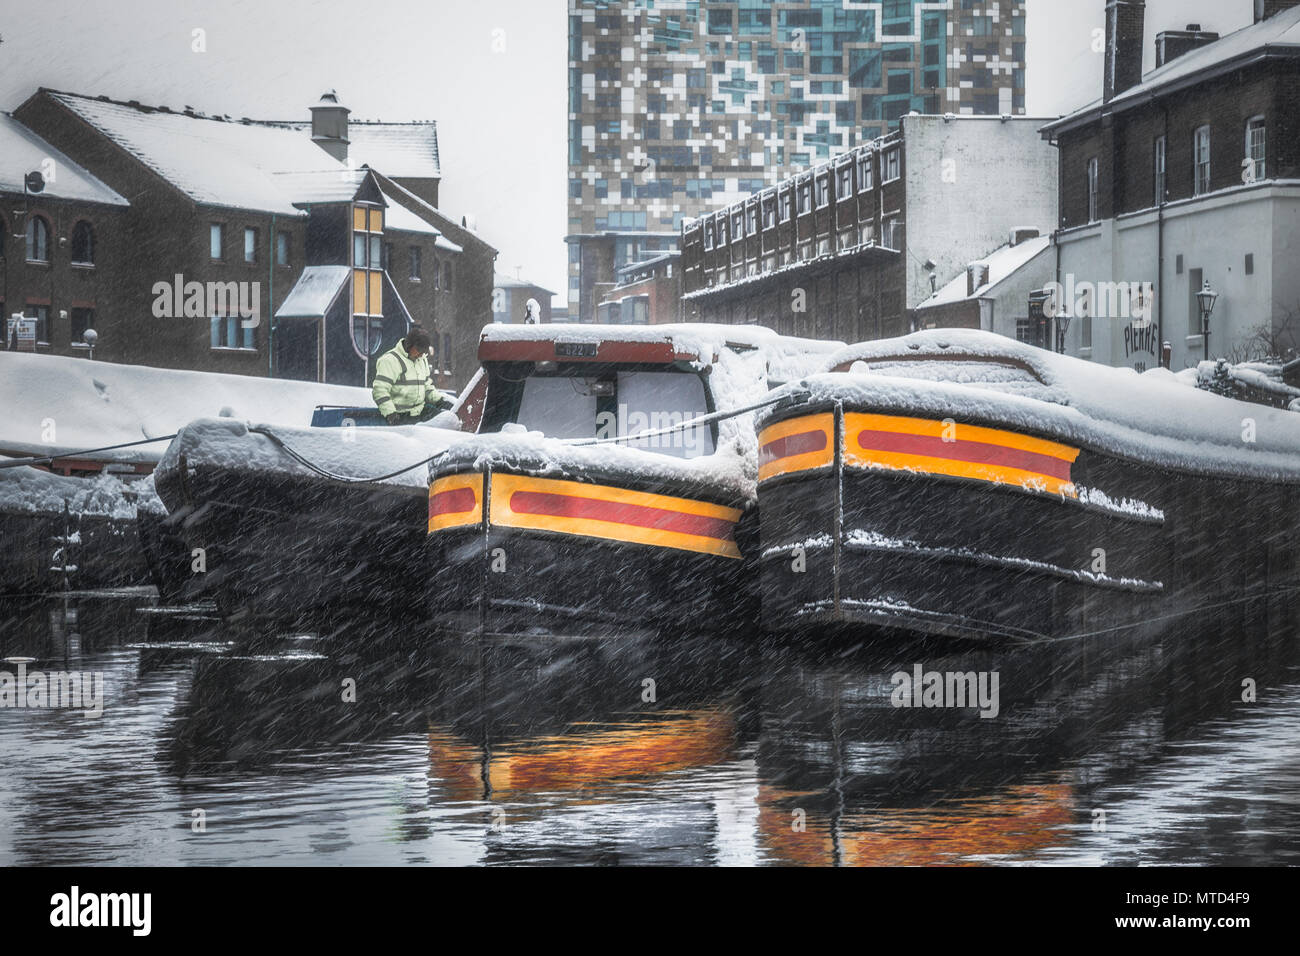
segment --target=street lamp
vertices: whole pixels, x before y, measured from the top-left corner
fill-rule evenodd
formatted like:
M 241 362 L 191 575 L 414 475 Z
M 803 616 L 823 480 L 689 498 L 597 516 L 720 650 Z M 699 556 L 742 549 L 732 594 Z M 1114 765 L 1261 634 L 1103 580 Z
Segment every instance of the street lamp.
M 93 361 L 93 354 L 95 346 L 97 342 L 98 333 L 92 328 L 88 328 L 82 332 L 82 339 L 88 347 L 89 351 L 89 358 Z
M 1195 293 L 1201 318 L 1201 330 L 1204 347 L 1204 359 L 1209 360 L 1210 318 L 1219 294 L 1211 289 L 1209 281 L 1205 279 L 1201 292 Z

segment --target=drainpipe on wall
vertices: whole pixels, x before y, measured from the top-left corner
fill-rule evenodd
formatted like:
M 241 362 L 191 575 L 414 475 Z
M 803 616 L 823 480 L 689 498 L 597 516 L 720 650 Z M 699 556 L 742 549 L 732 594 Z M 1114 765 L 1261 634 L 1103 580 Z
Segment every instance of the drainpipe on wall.
M 276 220 L 276 214 L 272 212 L 269 241 L 268 272 L 268 283 L 269 287 L 268 298 L 267 332 L 268 338 L 268 377 L 274 378 L 273 355 L 274 301 L 274 270 L 277 253 Z
M 1163 285 L 1165 264 L 1163 238 L 1163 209 L 1167 198 L 1168 166 L 1168 110 L 1167 105 L 1162 110 L 1163 116 L 1162 137 L 1164 145 L 1164 187 L 1158 199 L 1157 214 L 1158 252 L 1157 281 L 1155 293 L 1157 297 L 1157 346 L 1160 350 L 1159 355 L 1159 364 L 1166 367 L 1165 360 L 1163 329 Z

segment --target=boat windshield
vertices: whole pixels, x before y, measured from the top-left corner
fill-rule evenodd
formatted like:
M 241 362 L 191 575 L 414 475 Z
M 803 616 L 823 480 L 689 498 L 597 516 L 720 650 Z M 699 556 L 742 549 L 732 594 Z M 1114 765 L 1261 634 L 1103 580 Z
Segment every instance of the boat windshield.
M 668 429 L 664 434 L 653 434 L 626 442 L 626 446 L 689 459 L 714 453 L 714 432 L 709 424 L 683 428 L 681 424 L 710 412 L 706 385 L 700 376 L 691 372 L 646 370 L 611 370 L 592 376 L 531 374 L 523 381 L 515 421 L 531 431 L 539 431 L 550 437 L 566 439 L 633 436 Z

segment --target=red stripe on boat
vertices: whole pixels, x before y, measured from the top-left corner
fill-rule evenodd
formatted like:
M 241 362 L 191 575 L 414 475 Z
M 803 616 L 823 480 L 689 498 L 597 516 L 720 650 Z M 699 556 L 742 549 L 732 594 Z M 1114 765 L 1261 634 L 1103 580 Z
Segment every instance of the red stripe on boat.
M 446 514 L 459 514 L 474 510 L 477 500 L 473 489 L 465 487 L 439 492 L 431 496 L 429 503 L 429 518 Z
M 939 437 L 863 429 L 857 436 L 858 445 L 864 449 L 916 455 L 1014 468 L 1059 479 L 1066 482 L 1070 481 L 1071 462 L 1048 455 L 986 443 L 966 440 L 946 441 Z
M 792 434 L 774 440 L 764 445 L 760 451 L 760 463 L 764 464 L 777 460 L 818 451 L 825 449 L 827 445 L 827 437 L 824 431 L 819 430 Z
M 516 491 L 510 497 L 510 508 L 519 513 L 601 521 L 693 535 L 721 540 L 732 540 L 733 521 L 646 506 L 544 492 Z

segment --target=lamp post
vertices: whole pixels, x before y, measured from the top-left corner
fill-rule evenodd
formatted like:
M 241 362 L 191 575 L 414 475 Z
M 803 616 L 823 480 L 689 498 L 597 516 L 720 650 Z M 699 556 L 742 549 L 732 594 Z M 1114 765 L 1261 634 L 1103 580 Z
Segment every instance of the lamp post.
M 1209 281 L 1205 279 L 1201 292 L 1195 293 L 1201 318 L 1201 330 L 1204 348 L 1204 357 L 1208 362 L 1209 356 L 1210 318 L 1219 294 L 1211 289 Z
M 89 359 L 93 361 L 93 354 L 97 341 L 98 333 L 92 328 L 88 328 L 82 332 L 82 339 L 88 347 L 89 351 Z

